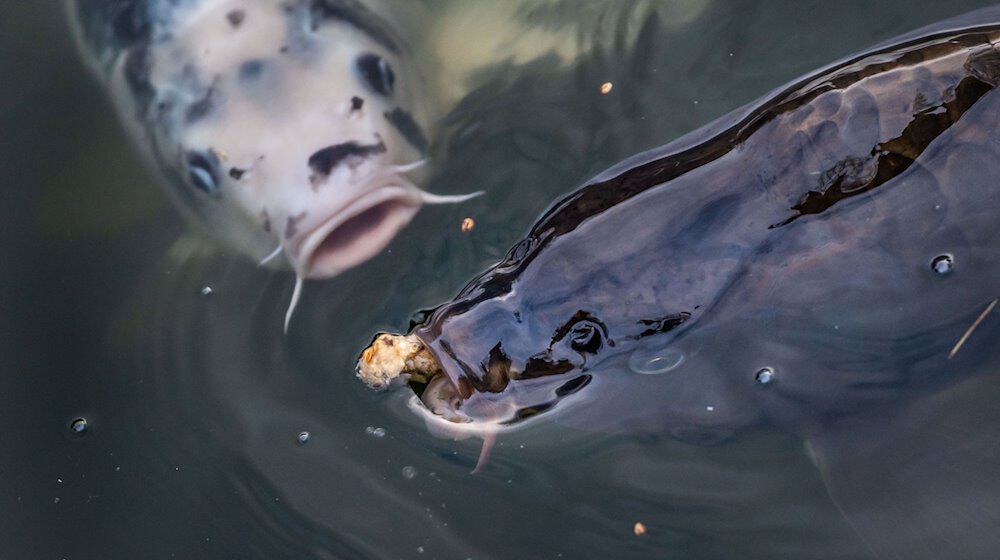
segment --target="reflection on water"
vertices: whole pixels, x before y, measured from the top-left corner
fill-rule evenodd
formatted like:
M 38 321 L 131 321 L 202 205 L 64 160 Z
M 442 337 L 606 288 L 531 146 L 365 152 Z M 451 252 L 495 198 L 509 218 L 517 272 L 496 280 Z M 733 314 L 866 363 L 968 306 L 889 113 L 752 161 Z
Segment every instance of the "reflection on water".
M 796 2 L 711 4 L 690 21 L 645 35 L 641 48 L 622 53 L 611 45 L 570 69 L 545 63 L 506 67 L 451 114 L 430 191 L 487 190 L 487 195 L 463 206 L 427 208 L 382 256 L 331 282 L 309 282 L 288 335 L 282 332 L 282 317 L 293 287 L 291 274 L 260 269 L 188 235 L 118 131 L 103 95 L 78 66 L 58 12 L 46 3 L 19 3 L 3 21 L 1 72 L 18 79 L 2 91 L 0 169 L 4 177 L 4 229 L 0 355 L 8 424 L 0 461 L 7 519 L 0 523 L 0 546 L 14 558 L 287 558 L 690 558 L 860 558 L 866 551 L 838 514 L 797 437 L 763 431 L 714 446 L 691 445 L 666 437 L 590 434 L 556 423 L 539 422 L 501 437 L 484 472 L 472 477 L 481 441 L 435 439 L 406 405 L 406 394 L 373 394 L 353 379 L 353 360 L 375 330 L 403 331 L 412 311 L 446 300 L 477 271 L 499 258 L 554 197 L 625 157 L 669 140 L 809 69 L 905 30 L 975 7 L 901 1 L 803 6 Z M 538 9 L 539 25 L 559 11 Z M 465 217 L 474 218 L 474 230 L 462 232 Z M 632 532 L 637 521 L 648 529 L 641 537 Z M 758 383 L 776 379 L 759 370 Z

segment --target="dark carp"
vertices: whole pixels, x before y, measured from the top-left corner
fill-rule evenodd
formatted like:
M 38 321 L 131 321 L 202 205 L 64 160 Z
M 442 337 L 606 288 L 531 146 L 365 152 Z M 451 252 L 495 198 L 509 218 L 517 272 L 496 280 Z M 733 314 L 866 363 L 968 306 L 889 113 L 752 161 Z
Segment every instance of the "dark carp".
M 836 502 L 878 555 L 903 558 L 987 558 L 1000 551 L 1000 405 L 999 313 L 994 310 L 1000 290 L 1000 40 L 1000 8 L 991 8 L 925 28 L 824 68 L 667 145 L 622 162 L 552 206 L 505 258 L 470 282 L 453 301 L 437 308 L 413 332 L 439 363 L 441 374 L 412 385 L 433 412 L 456 422 L 510 425 L 538 417 L 596 430 L 669 434 L 694 443 L 714 443 L 759 425 L 778 426 L 802 435 Z

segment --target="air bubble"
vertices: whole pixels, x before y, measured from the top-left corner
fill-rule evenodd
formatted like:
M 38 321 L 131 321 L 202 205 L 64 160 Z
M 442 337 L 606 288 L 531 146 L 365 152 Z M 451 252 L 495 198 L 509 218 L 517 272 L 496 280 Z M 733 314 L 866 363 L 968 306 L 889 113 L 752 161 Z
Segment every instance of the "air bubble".
M 952 272 L 954 267 L 954 260 L 951 254 L 943 254 L 934 258 L 931 263 L 931 267 L 934 272 L 940 275 L 946 275 Z
M 386 428 L 369 426 L 365 428 L 366 433 L 371 436 L 377 438 L 382 438 L 386 436 L 387 432 Z
M 297 438 L 297 442 L 301 445 L 305 445 L 310 441 L 311 435 L 308 431 L 303 431 L 298 434 Z
M 405 479 L 410 480 L 414 479 L 417 475 L 417 471 L 414 467 L 410 466 L 404 466 L 402 470 L 402 474 Z
M 675 349 L 664 349 L 659 351 L 655 351 L 648 349 L 638 349 L 629 357 L 629 367 L 636 373 L 646 375 L 653 375 L 667 372 L 676 368 L 682 364 L 684 360 L 684 353 Z
M 769 384 L 773 382 L 775 373 L 773 369 L 768 367 L 766 367 L 757 371 L 755 375 L 755 379 L 758 384 L 765 385 Z
M 88 421 L 84 418 L 77 418 L 70 423 L 70 429 L 74 434 L 78 435 L 82 435 L 87 432 L 88 428 Z
M 213 293 L 213 289 L 209 286 L 206 286 L 202 288 L 200 292 L 202 296 L 209 296 Z

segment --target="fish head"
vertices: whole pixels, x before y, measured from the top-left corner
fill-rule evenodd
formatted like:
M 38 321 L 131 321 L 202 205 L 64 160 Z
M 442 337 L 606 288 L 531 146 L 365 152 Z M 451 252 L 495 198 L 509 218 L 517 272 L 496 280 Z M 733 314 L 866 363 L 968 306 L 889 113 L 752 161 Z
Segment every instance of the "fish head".
M 682 313 L 651 323 L 621 321 L 623 304 L 599 282 L 577 283 L 563 263 L 552 262 L 552 253 L 535 258 L 536 241 L 530 237 L 513 249 L 507 258 L 470 283 L 455 300 L 434 310 L 412 333 L 426 345 L 439 364 L 443 375 L 433 379 L 423 394 L 423 404 L 434 413 L 453 421 L 511 425 L 550 410 L 569 396 L 581 402 L 592 400 L 581 392 L 585 387 L 606 384 L 608 378 L 621 376 L 622 361 L 644 335 L 679 329 L 691 315 Z
M 760 412 L 753 377 L 756 366 L 749 346 L 741 344 L 742 352 L 733 352 L 738 337 L 748 332 L 732 318 L 741 316 L 735 305 L 716 306 L 741 269 L 740 248 L 732 246 L 724 228 L 699 229 L 696 236 L 685 234 L 689 212 L 679 203 L 676 230 L 665 244 L 662 258 L 646 249 L 664 233 L 653 228 L 629 229 L 630 223 L 657 223 L 658 216 L 601 218 L 557 236 L 546 233 L 554 229 L 545 222 L 512 249 L 506 259 L 472 281 L 453 301 L 437 309 L 413 332 L 434 355 L 449 383 L 447 400 L 424 405 L 476 422 L 486 421 L 510 425 L 535 416 L 599 431 L 666 432 L 686 441 L 721 442 L 743 428 L 759 422 Z M 654 214 L 660 203 L 638 200 L 617 209 Z
M 138 114 L 140 136 L 170 180 L 173 197 L 203 228 L 258 258 L 281 248 L 294 271 L 303 278 L 329 278 L 374 256 L 411 220 L 428 196 L 416 186 L 428 143 L 424 133 L 428 121 L 421 77 L 395 27 L 362 2 L 205 0 L 194 2 L 153 4 L 118 14 L 114 20 L 137 20 L 143 35 L 117 56 L 118 89 L 133 102 L 124 115 Z
M 332 277 L 378 254 L 420 209 L 422 198 L 408 165 L 420 161 L 427 146 L 420 127 L 411 115 L 419 88 L 398 42 L 388 30 L 326 13 L 325 2 L 276 3 L 245 11 L 239 26 L 232 25 L 233 2 L 209 3 L 209 13 L 186 18 L 192 23 L 177 32 L 175 43 L 184 46 L 184 55 L 209 86 L 207 111 L 184 127 L 181 139 L 187 181 L 207 193 L 210 203 L 236 205 L 245 218 L 272 236 L 272 247 L 280 245 L 296 274 L 307 279 Z

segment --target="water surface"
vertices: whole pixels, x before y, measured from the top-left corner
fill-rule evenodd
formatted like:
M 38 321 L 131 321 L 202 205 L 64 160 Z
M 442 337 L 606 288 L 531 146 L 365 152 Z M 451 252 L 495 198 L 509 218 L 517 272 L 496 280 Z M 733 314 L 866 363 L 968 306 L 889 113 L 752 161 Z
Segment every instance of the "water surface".
M 834 508 L 797 437 L 762 430 L 716 446 L 697 446 L 663 438 L 596 435 L 541 422 L 501 438 L 485 473 L 471 477 L 480 442 L 435 439 L 405 407 L 405 394 L 372 394 L 353 378 L 353 360 L 375 330 L 404 330 L 412 312 L 449 299 L 473 274 L 502 255 L 554 198 L 624 157 L 667 142 L 813 68 L 911 29 L 988 3 L 891 0 L 882 2 L 715 2 L 684 26 L 665 25 L 633 53 L 607 52 L 569 70 L 543 63 L 498 72 L 497 85 L 472 94 L 454 114 L 435 159 L 441 163 L 429 191 L 488 193 L 467 206 L 426 208 L 383 255 L 332 281 L 309 283 L 288 336 L 280 328 L 294 278 L 206 248 L 173 212 L 115 121 L 107 98 L 78 62 L 59 9 L 47 2 L 9 2 L 0 19 L 0 104 L 3 241 L 0 245 L 0 391 L 7 424 L 0 439 L 1 549 L 5 558 L 776 558 L 856 558 L 867 552 Z M 467 215 L 476 219 L 472 233 L 458 226 Z M 84 433 L 70 429 L 77 417 L 88 420 Z M 648 529 L 641 538 L 632 534 L 636 521 Z M 599 85 L 613 82 L 612 93 L 600 96 Z

